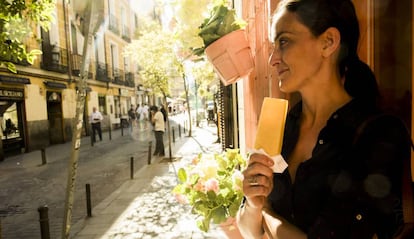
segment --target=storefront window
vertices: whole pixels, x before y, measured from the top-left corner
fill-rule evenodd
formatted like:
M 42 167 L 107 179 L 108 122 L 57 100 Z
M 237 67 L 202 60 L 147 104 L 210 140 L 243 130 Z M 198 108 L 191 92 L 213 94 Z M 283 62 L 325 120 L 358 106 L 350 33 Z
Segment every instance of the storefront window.
M 2 139 L 7 139 L 18 138 L 20 137 L 20 133 L 18 125 L 19 125 L 18 118 L 17 108 L 16 103 L 13 103 L 7 108 L 3 114 L 2 122 L 1 123 L 2 135 Z M 0 101 L 0 105 L 5 105 L 9 103 L 5 101 Z

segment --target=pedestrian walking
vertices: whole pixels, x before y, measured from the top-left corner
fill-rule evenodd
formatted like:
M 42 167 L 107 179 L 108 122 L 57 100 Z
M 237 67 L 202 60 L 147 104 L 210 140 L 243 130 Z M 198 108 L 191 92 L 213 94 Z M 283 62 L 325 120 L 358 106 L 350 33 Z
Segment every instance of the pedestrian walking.
M 102 140 L 102 135 L 101 122 L 103 119 L 103 118 L 102 114 L 98 111 L 96 107 L 93 107 L 93 111 L 90 117 L 91 127 L 92 125 L 92 141 L 95 142 L 96 142 L 96 134 L 97 132 L 100 140 L 101 142 Z
M 165 130 L 165 123 L 163 114 L 157 109 L 159 108 L 155 106 L 151 106 L 150 108 L 151 116 L 151 120 L 153 125 L 155 138 L 156 141 L 155 150 L 153 155 L 155 156 L 160 155 L 158 156 L 163 156 L 165 155 L 163 139 L 163 135 Z
M 164 119 L 164 122 L 166 122 L 168 117 L 167 118 L 167 113 L 165 108 L 163 108 L 165 107 L 161 105 L 160 110 L 163 115 Z
M 139 104 L 138 103 L 136 109 L 137 119 L 140 120 L 142 119 L 142 115 L 143 107 Z
M 137 114 L 135 109 L 133 105 L 131 105 L 131 107 L 129 111 L 128 112 L 129 120 L 131 128 L 132 129 L 133 129 L 136 123 L 136 118 Z
M 149 120 L 149 110 L 150 112 L 149 106 L 145 103 L 144 103 L 142 111 L 144 118 L 144 120 L 147 120 L 145 121 Z

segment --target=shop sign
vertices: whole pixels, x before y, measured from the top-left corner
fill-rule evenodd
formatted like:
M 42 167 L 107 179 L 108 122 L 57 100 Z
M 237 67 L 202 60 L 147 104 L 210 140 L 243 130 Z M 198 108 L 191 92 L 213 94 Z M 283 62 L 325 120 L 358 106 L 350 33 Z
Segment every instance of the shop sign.
M 23 90 L 13 89 L 8 89 L 0 88 L 0 99 L 10 99 L 10 98 L 19 100 L 23 100 L 24 98 L 24 94 Z
M 125 89 L 120 89 L 120 95 L 123 96 L 129 96 L 129 90 Z

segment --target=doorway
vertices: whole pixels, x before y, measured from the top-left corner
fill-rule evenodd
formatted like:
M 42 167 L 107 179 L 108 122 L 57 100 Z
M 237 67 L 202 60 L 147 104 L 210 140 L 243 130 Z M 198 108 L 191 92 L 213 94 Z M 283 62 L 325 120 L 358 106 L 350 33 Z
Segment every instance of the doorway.
M 63 117 L 62 114 L 62 106 L 61 93 L 59 92 L 49 92 L 51 91 L 47 92 L 47 107 L 49 127 L 49 134 L 50 144 L 55 144 L 64 143 Z
M 412 75 L 412 36 L 411 32 L 412 26 L 412 0 L 388 1 L 374 1 L 375 25 L 375 40 L 374 69 L 380 88 L 381 93 L 383 97 L 383 105 L 389 111 L 397 115 L 403 119 L 407 126 L 411 126 Z

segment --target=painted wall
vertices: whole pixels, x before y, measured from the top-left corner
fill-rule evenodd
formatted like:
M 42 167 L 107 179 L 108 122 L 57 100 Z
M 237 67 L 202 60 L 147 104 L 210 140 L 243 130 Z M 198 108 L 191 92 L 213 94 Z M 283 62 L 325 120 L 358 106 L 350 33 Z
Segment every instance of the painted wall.
M 26 100 L 25 98 L 26 112 L 26 120 L 28 121 L 32 121 L 47 120 L 47 106 L 45 96 L 46 92 L 44 88 L 39 87 L 39 85 L 35 84 L 25 85 L 25 94 Z
M 62 105 L 63 105 L 62 109 L 63 117 L 66 118 L 72 119 L 73 118 L 76 116 L 76 102 L 77 100 L 76 95 L 76 91 L 72 89 L 64 89 L 62 92 Z

